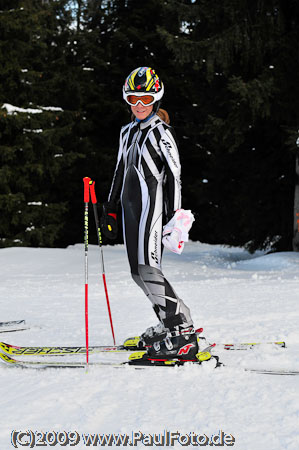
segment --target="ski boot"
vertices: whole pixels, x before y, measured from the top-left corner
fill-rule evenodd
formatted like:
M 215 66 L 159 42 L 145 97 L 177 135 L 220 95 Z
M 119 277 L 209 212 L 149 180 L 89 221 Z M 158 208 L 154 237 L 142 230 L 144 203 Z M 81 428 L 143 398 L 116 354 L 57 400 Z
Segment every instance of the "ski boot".
M 123 347 L 128 350 L 146 350 L 148 346 L 152 346 L 156 342 L 162 341 L 167 335 L 168 330 L 160 323 L 153 327 L 147 328 L 145 332 L 139 336 L 131 337 L 127 338 L 124 342 Z M 205 338 L 199 335 L 203 332 L 203 328 L 195 329 L 195 333 L 197 337 L 198 343 L 199 344 L 202 342 L 206 342 Z M 192 333 L 194 333 L 193 328 L 192 329 Z
M 167 333 L 165 337 L 155 342 L 150 346 L 148 348 L 147 352 L 150 357 L 155 358 L 160 358 L 169 359 L 176 358 L 184 360 L 194 360 L 199 349 L 197 338 L 195 331 L 193 328 L 184 329 L 176 330 Z
M 196 331 L 192 328 L 181 329 L 167 332 L 166 337 L 155 341 L 152 345 L 148 345 L 145 351 L 136 352 L 130 355 L 129 360 L 129 365 L 152 366 L 178 366 L 183 365 L 187 362 L 199 364 L 212 358 L 210 351 L 214 346 L 213 344 L 202 351 L 200 350 Z

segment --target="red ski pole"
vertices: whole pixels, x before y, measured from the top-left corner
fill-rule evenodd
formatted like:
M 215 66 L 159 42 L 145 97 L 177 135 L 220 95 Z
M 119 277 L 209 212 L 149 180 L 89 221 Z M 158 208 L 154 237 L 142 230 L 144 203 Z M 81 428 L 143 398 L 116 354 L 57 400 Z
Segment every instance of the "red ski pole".
M 88 219 L 89 193 L 89 184 L 91 180 L 88 176 L 83 178 L 84 188 L 84 233 L 85 255 L 85 323 L 86 345 L 86 360 L 87 366 L 89 361 L 89 345 L 88 322 Z
M 101 255 L 102 275 L 103 281 L 106 298 L 107 303 L 107 307 L 109 316 L 111 329 L 113 338 L 114 345 L 117 345 L 116 344 L 113 325 L 109 299 L 108 294 L 106 279 L 105 272 L 103 252 L 101 230 L 100 230 L 98 214 L 97 207 L 97 200 L 95 192 L 95 183 L 93 180 L 90 184 L 90 191 L 91 199 L 93 206 L 94 215 L 97 233 L 98 243 L 99 246 L 101 251 Z

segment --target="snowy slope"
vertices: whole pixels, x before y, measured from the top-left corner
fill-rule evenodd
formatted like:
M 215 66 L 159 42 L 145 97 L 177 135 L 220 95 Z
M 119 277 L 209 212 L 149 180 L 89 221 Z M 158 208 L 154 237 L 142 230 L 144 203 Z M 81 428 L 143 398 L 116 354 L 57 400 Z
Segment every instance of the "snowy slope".
M 1 397 L 0 450 L 13 448 L 10 441 L 12 430 L 55 431 L 77 431 L 81 441 L 76 445 L 64 447 L 82 449 L 90 447 L 83 440 L 83 433 L 142 433 L 146 436 L 160 433 L 205 434 L 209 437 L 221 431 L 236 438 L 233 448 L 240 450 L 294 450 L 299 448 L 299 377 L 262 375 L 245 372 L 240 367 L 299 369 L 299 254 L 289 252 L 266 255 L 259 253 L 251 255 L 240 249 L 194 243 L 187 243 L 182 256 L 165 252 L 163 268 L 168 278 L 191 309 L 196 326 L 204 327 L 204 334 L 210 342 L 233 342 L 286 340 L 287 349 L 265 347 L 245 352 L 226 352 L 216 348 L 214 352 L 228 365 L 237 367 L 213 370 L 210 366 L 144 370 L 105 368 L 76 369 L 39 371 L 10 368 L 0 365 Z M 27 331 L 0 334 L 1 341 L 19 345 L 85 345 L 84 314 L 84 245 L 76 245 L 65 249 L 8 248 L 0 250 L 0 276 L 1 320 L 25 319 L 33 327 Z M 138 334 L 156 322 L 150 303 L 130 278 L 124 246 L 104 247 L 107 281 L 117 342 L 121 343 L 128 336 Z M 100 254 L 97 246 L 89 246 L 89 305 L 90 344 L 112 344 L 100 269 Z M 99 359 L 110 360 L 119 356 L 93 355 L 93 360 Z M 137 443 L 135 448 L 147 448 L 145 440 Z M 181 443 L 174 439 L 172 448 L 182 448 Z

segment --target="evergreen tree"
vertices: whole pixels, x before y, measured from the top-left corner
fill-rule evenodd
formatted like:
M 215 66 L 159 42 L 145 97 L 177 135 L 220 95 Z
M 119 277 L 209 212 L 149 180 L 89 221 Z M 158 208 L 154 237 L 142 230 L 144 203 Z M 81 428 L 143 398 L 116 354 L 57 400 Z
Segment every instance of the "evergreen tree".
M 0 208 L 3 219 L 0 226 L 1 244 L 5 246 L 15 244 L 41 246 L 53 246 L 63 235 L 65 218 L 69 209 L 69 197 L 63 181 L 67 171 L 73 166 L 75 161 L 84 157 L 69 143 L 74 140 L 73 131 L 78 121 L 77 114 L 63 108 L 70 108 L 76 92 L 66 80 L 68 63 L 66 59 L 70 22 L 67 27 L 68 15 L 65 10 L 66 1 L 53 1 L 45 2 L 25 0 L 16 2 L 8 7 L 7 2 L 1 2 L 0 29 L 1 36 L 0 51 L 1 66 L 0 75 L 0 102 L 2 106 L 0 114 L 1 161 L 0 178 Z
M 270 246 L 277 249 L 290 249 L 292 240 L 292 221 L 294 186 L 294 153 L 289 151 L 288 141 L 289 137 L 288 128 L 293 131 L 298 122 L 298 5 L 296 1 L 285 2 L 278 0 L 240 1 L 234 0 L 214 1 L 203 0 L 199 1 L 176 1 L 175 6 L 181 18 L 182 28 L 179 37 L 161 30 L 166 44 L 173 52 L 177 62 L 193 82 L 192 90 L 194 102 L 204 114 L 197 113 L 197 139 L 204 164 L 200 174 L 207 183 L 198 183 L 196 208 L 199 219 L 192 231 L 204 241 L 247 246 L 251 250 Z

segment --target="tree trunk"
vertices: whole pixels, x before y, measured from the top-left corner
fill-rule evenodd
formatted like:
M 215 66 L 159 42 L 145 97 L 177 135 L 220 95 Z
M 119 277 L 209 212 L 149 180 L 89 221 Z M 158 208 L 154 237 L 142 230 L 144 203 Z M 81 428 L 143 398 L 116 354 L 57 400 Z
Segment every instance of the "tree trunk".
M 297 156 L 296 161 L 296 182 L 295 186 L 294 207 L 294 224 L 293 243 L 293 251 L 299 252 L 299 156 Z

